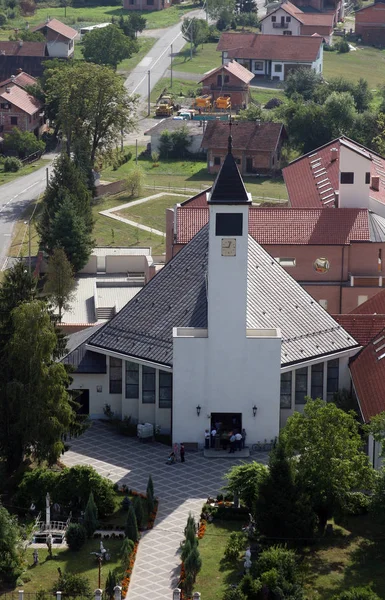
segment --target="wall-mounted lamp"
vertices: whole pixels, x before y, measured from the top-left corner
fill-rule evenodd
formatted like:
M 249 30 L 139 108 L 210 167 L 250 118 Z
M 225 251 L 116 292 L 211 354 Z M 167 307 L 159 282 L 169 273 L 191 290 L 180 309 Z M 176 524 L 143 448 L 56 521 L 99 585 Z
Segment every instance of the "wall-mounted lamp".
M 257 406 L 255 404 L 252 408 L 253 413 L 253 417 L 256 417 L 257 410 Z
M 199 404 L 196 408 L 197 415 L 199 418 L 201 410 L 201 406 Z

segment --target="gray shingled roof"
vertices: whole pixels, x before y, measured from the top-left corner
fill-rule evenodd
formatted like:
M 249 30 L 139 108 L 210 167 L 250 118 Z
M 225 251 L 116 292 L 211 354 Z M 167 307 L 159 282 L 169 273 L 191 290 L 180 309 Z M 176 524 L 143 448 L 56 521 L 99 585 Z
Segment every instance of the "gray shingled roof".
M 371 241 L 376 242 L 385 242 L 385 219 L 381 216 L 369 211 L 368 216 L 369 225 L 370 231 L 370 237 Z
M 66 344 L 68 352 L 60 361 L 73 367 L 75 372 L 80 373 L 106 373 L 106 359 L 105 355 L 87 350 L 86 347 L 86 343 L 93 334 L 101 328 L 103 324 L 98 324 L 96 325 L 82 330 L 69 335 L 66 341 Z
M 206 277 L 208 261 L 208 226 L 205 226 L 118 314 L 89 340 L 89 347 L 102 348 L 145 360 L 172 366 L 172 327 L 207 327 Z M 249 248 L 247 326 L 251 328 L 280 328 L 282 333 L 282 366 L 357 346 L 357 342 L 249 235 Z

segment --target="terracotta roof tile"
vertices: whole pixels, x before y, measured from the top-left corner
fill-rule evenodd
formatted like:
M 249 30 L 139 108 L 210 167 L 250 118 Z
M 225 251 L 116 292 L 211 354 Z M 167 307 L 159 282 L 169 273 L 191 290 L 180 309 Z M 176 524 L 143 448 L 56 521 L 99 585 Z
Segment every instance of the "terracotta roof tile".
M 20 45 L 20 41 L 0 41 L 0 55 L 2 54 L 6 56 L 23 56 L 44 57 L 45 55 L 46 46 L 45 42 L 24 42 Z
M 333 317 L 360 345 L 365 346 L 385 328 L 385 315 L 351 314 L 341 314 L 337 315 L 333 315 Z
M 357 394 L 363 417 L 365 422 L 369 422 L 370 418 L 384 411 L 385 407 L 385 330 L 382 330 L 359 354 L 350 364 L 350 369 L 355 389 Z
M 254 39 L 255 35 L 254 33 L 222 33 L 218 44 L 216 50 L 219 51 L 227 51 L 234 48 L 238 48 L 243 46 L 251 44 Z
M 257 242 L 263 245 L 275 244 L 296 245 L 348 245 L 352 241 L 370 241 L 370 234 L 368 220 L 368 211 L 363 209 L 340 209 L 336 211 L 325 211 L 321 209 L 299 209 L 250 207 L 249 218 L 249 233 Z M 177 235 L 176 244 L 187 244 L 208 221 L 208 209 L 206 208 L 184 206 L 177 209 Z
M 231 61 L 225 65 L 222 65 L 215 69 L 210 70 L 209 72 L 205 73 L 200 82 L 203 82 L 214 74 L 221 71 L 225 71 L 233 75 L 241 81 L 247 84 L 254 78 L 254 74 L 246 68 L 240 64 L 234 61 Z
M 65 37 L 69 39 L 73 39 L 77 36 L 78 32 L 74 29 L 54 18 L 46 22 L 42 23 L 33 28 L 32 31 L 39 31 L 46 27 Z
M 280 139 L 281 135 L 286 136 L 282 123 L 262 122 L 258 124 L 254 122 L 236 122 L 232 128 L 232 146 L 234 150 L 247 150 L 267 152 L 273 152 L 277 146 Z M 227 149 L 228 145 L 229 128 L 228 123 L 221 121 L 208 121 L 202 142 L 202 147 L 206 149 L 214 148 L 223 149 Z
M 11 77 L 1 82 L 0 83 L 0 89 L 10 84 L 14 84 L 22 88 L 25 88 L 25 86 L 35 85 L 37 83 L 37 79 L 28 74 L 24 72 L 22 72 L 13 77 Z
M 29 94 L 23 89 L 16 86 L 12 86 L 9 91 L 5 91 L 0 94 L 0 98 L 7 102 L 11 103 L 28 114 L 32 115 L 42 108 L 42 103 L 34 97 Z
M 269 60 L 296 61 L 314 62 L 317 57 L 322 41 L 321 39 L 310 36 L 290 36 L 263 34 L 255 34 L 252 40 L 248 34 L 222 34 L 217 49 L 228 50 L 228 58 L 263 59 Z M 228 35 L 239 36 L 234 39 L 225 37 L 222 43 L 222 37 Z M 227 40 L 231 46 L 226 47 Z
M 385 290 L 381 290 L 376 294 L 365 302 L 360 305 L 353 310 L 352 310 L 350 314 L 359 315 L 357 314 L 366 315 L 385 315 Z

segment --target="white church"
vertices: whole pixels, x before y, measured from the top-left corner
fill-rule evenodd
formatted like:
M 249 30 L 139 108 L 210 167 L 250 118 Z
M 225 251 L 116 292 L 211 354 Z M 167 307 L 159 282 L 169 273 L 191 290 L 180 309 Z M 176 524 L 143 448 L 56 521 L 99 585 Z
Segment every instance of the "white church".
M 209 222 L 109 323 L 73 334 L 68 341 L 69 353 L 62 361 L 74 366 L 72 389 L 82 390 L 84 410 L 94 419 L 101 418 L 106 404 L 120 417 L 129 416 L 134 423 L 152 422 L 164 433 L 171 433 L 173 441 L 204 446 L 204 432 L 219 423 L 224 431 L 246 428 L 247 445 L 275 438 L 292 412 L 303 410 L 306 396 L 330 400 L 338 389 L 350 388 L 349 360 L 361 347 L 248 233 L 249 209 L 251 202 L 231 152 L 231 137 L 229 151 L 207 200 L 209 208 Z

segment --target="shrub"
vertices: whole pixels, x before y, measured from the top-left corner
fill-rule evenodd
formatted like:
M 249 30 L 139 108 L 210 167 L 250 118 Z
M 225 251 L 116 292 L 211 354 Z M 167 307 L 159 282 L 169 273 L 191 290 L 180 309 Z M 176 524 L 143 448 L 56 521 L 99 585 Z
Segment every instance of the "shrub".
M 142 500 L 140 497 L 136 496 L 133 502 L 134 510 L 138 528 L 142 529 L 144 525 L 144 513 L 143 509 Z
M 91 588 L 88 580 L 85 576 L 74 574 L 64 573 L 54 584 L 52 590 L 55 595 L 57 590 L 60 590 L 64 596 L 80 596 L 83 598 L 92 598 L 92 593 Z
M 22 164 L 20 160 L 18 158 L 14 157 L 7 157 L 4 161 L 4 171 L 7 172 L 16 172 L 20 169 L 22 168 Z
M 106 597 L 110 600 L 114 597 L 114 589 L 117 584 L 118 586 L 118 581 L 116 573 L 114 572 L 109 571 L 106 580 L 105 585 L 105 589 Z
M 147 495 L 150 494 L 154 500 L 155 497 L 153 481 L 151 475 L 149 475 L 146 491 Z
M 246 574 L 242 579 L 239 585 L 239 589 L 243 592 L 248 600 L 252 599 L 257 598 L 262 588 L 262 582 L 258 579 L 254 579 L 250 574 Z
M 128 190 L 130 193 L 131 197 L 138 197 L 141 193 L 144 186 L 144 175 L 143 171 L 138 167 L 134 167 L 126 178 L 126 183 Z
M 340 40 L 334 44 L 334 45 L 339 53 L 347 53 L 350 51 L 350 47 L 349 43 L 345 40 Z
M 0 14 L 0 26 L 2 26 L 6 23 L 7 19 L 7 17 L 2 11 Z
M 84 527 L 79 524 L 73 523 L 68 526 L 66 533 L 66 539 L 68 546 L 71 550 L 76 551 L 80 550 L 86 541 L 87 537 L 87 533 Z M 63 590 L 59 587 L 55 589 Z
M 345 514 L 352 515 L 359 515 L 366 514 L 368 511 L 371 503 L 371 499 L 365 494 L 361 492 L 351 492 L 346 496 L 345 504 L 343 508 Z
M 139 536 L 138 527 L 135 514 L 134 509 L 132 505 L 129 506 L 126 524 L 125 529 L 125 534 L 127 538 L 131 540 L 135 543 L 139 540 Z
M 281 546 L 272 546 L 261 553 L 256 563 L 256 570 L 259 575 L 276 569 L 283 579 L 292 583 L 296 582 L 297 578 L 297 569 L 296 556 L 294 551 Z
M 225 550 L 224 555 L 225 560 L 229 562 L 236 562 L 239 558 L 239 554 L 244 550 L 247 538 L 245 534 L 237 532 L 232 532 L 227 542 Z
M 122 568 L 125 570 L 129 562 L 130 557 L 134 549 L 134 543 L 131 539 L 125 538 L 123 541 L 121 548 L 120 553 Z
M 380 600 L 380 597 L 369 587 L 358 587 L 356 588 L 352 588 L 341 593 L 337 595 L 333 596 L 332 600 Z
M 98 527 L 98 514 L 96 505 L 94 500 L 93 493 L 91 492 L 88 500 L 84 515 L 84 526 L 86 530 L 88 537 L 90 538 Z
M 247 600 L 247 597 L 240 588 L 241 587 L 237 587 L 235 588 L 228 588 L 225 593 L 223 597 L 223 600 Z
M 131 506 L 131 501 L 129 497 L 127 496 L 125 496 L 122 501 L 121 505 L 123 510 L 128 511 L 130 504 Z
M 151 161 L 152 159 L 153 163 L 157 163 L 159 160 L 160 155 L 159 152 L 155 151 L 154 150 L 151 154 Z
M 5 134 L 3 146 L 5 153 L 14 155 L 23 158 L 36 153 L 41 154 L 45 149 L 45 144 L 42 140 L 38 140 L 32 132 L 22 131 L 16 127 L 9 133 Z
M 264 108 L 269 110 L 272 109 L 276 108 L 282 105 L 284 101 L 279 98 L 271 98 L 264 106 Z

